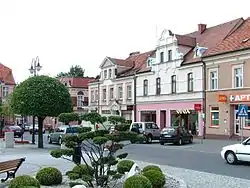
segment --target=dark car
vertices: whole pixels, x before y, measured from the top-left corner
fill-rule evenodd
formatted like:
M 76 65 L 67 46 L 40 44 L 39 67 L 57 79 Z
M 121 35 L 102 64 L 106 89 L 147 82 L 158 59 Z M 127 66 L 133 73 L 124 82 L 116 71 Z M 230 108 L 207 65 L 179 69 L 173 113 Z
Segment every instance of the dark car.
M 171 127 L 165 128 L 161 131 L 160 140 L 160 144 L 163 145 L 166 143 L 171 143 L 181 145 L 185 143 L 192 143 L 193 141 L 193 135 L 188 132 L 183 126 L 180 126 L 176 127 Z
M 24 132 L 24 131 L 20 126 L 16 125 L 12 125 L 8 126 L 5 126 L 2 131 L 2 135 L 4 136 L 5 132 L 14 132 L 14 137 L 22 137 L 22 136 Z

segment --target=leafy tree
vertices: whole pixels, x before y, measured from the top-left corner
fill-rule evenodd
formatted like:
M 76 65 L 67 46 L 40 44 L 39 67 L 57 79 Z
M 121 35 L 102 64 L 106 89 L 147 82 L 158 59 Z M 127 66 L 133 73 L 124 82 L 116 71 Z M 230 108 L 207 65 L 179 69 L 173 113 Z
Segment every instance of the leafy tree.
M 138 136 L 136 133 L 125 131 L 116 131 L 115 133 L 109 134 L 109 131 L 103 130 L 90 131 L 90 128 L 84 127 L 79 129 L 79 134 L 75 135 L 69 135 L 65 136 L 63 141 L 68 149 L 58 149 L 51 152 L 51 155 L 56 158 L 61 158 L 70 159 L 63 157 L 66 156 L 79 155 L 85 165 L 84 167 L 88 172 L 82 175 L 74 170 L 68 172 L 67 174 L 70 179 L 75 179 L 80 178 L 87 182 L 90 187 L 106 187 L 110 186 L 110 183 L 114 183 L 113 180 L 119 179 L 124 174 L 120 174 L 115 168 L 116 163 L 117 164 L 119 159 L 123 159 L 127 157 L 128 153 L 123 153 L 116 155 L 117 151 L 122 149 L 125 145 L 120 142 L 125 141 L 131 141 L 131 143 L 135 143 L 137 141 L 142 141 L 142 137 Z M 82 117 L 92 121 L 93 122 L 99 122 L 101 116 L 97 113 L 89 113 Z M 75 162 L 80 168 L 79 162 L 81 161 Z M 81 147 L 84 152 L 84 156 L 81 151 Z M 78 148 L 78 151 L 75 149 Z
M 77 113 L 73 113 L 74 112 L 70 113 L 61 113 L 58 117 L 60 122 L 64 122 L 66 124 L 64 125 L 69 125 L 70 122 L 75 121 L 79 121 L 79 115 Z
M 108 119 L 108 121 L 114 125 L 116 125 L 121 123 L 125 123 L 126 121 L 126 119 L 124 117 L 120 116 L 109 116 Z
M 38 148 L 43 148 L 43 120 L 48 116 L 53 117 L 57 117 L 60 113 L 67 112 L 72 112 L 73 108 L 72 105 L 72 101 L 69 93 L 67 88 L 61 83 L 57 79 L 46 76 L 34 76 L 36 77 L 31 77 L 27 79 L 21 83 L 17 86 L 12 94 L 11 101 L 11 107 L 14 113 L 19 114 L 26 116 L 34 116 L 38 118 L 39 135 L 38 144 Z
M 84 77 L 84 74 L 85 70 L 79 65 L 74 65 L 76 66 L 71 66 L 70 71 L 68 72 L 61 72 L 56 76 L 57 78 L 64 77 Z

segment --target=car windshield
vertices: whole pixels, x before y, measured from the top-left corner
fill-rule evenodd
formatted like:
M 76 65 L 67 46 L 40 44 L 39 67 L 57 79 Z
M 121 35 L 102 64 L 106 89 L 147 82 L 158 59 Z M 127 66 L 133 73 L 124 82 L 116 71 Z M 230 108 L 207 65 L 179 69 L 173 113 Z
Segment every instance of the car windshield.
M 78 131 L 77 132 L 77 127 L 69 127 L 66 129 L 66 133 L 77 133 Z
M 174 128 L 164 128 L 162 131 L 162 133 L 167 134 L 175 134 L 175 132 L 176 132 Z
M 22 129 L 18 126 L 9 126 L 9 129 L 12 130 L 20 130 Z

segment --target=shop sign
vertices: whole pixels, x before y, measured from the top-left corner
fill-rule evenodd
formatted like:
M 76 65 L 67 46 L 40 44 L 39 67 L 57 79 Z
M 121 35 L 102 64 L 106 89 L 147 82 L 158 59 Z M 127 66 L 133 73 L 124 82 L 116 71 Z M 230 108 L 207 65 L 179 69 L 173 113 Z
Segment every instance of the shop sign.
M 190 114 L 190 111 L 188 109 L 184 109 L 182 110 L 176 110 L 176 113 L 179 114 Z
M 227 96 L 226 95 L 218 94 L 217 97 L 217 102 L 227 102 Z
M 194 104 L 194 110 L 197 111 L 201 111 L 201 104 Z
M 230 95 L 230 102 L 250 102 L 250 94 L 236 94 L 234 95 Z

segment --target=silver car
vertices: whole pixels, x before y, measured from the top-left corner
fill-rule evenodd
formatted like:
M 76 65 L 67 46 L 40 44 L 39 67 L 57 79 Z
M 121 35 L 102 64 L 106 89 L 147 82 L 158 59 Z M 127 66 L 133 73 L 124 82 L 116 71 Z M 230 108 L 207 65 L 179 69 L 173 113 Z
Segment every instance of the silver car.
M 133 122 L 130 126 L 130 131 L 131 131 L 135 132 L 139 134 L 143 134 L 146 138 L 146 142 L 151 144 L 152 140 L 159 140 L 160 138 L 161 131 L 157 124 L 153 122 Z
M 72 126 L 66 125 L 62 125 L 64 126 L 61 126 L 57 128 L 51 133 L 48 136 L 48 141 L 51 145 L 51 143 L 56 143 L 61 145 L 62 143 L 62 139 L 65 135 L 72 134 L 76 134 L 78 133 L 77 128 L 78 127 L 80 126 L 78 125 L 70 125 Z

